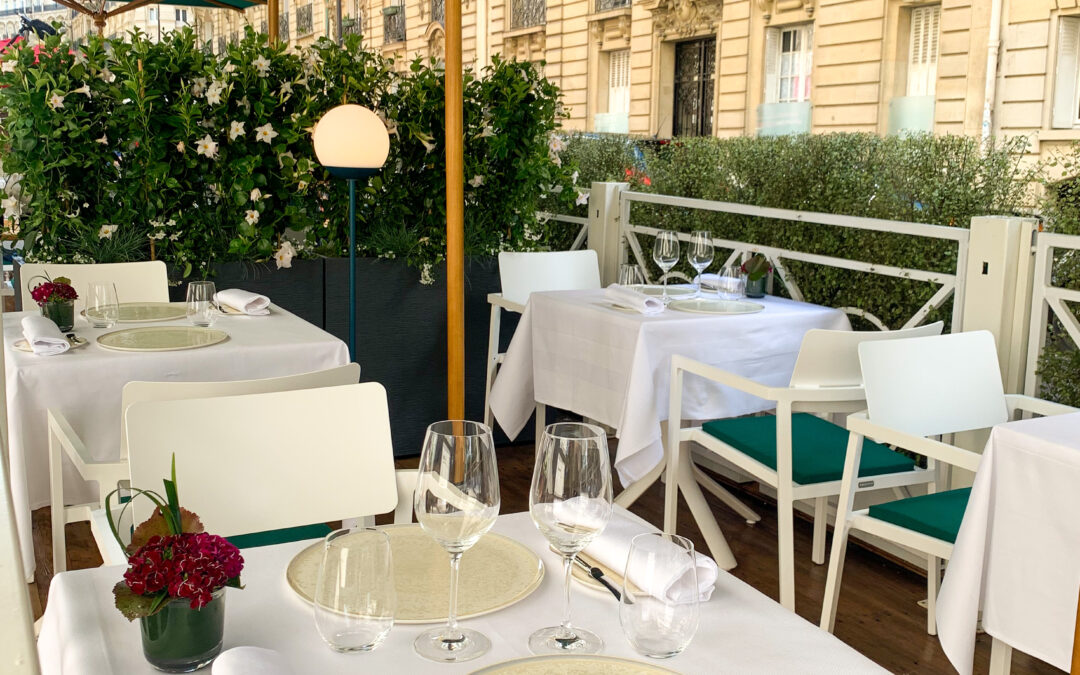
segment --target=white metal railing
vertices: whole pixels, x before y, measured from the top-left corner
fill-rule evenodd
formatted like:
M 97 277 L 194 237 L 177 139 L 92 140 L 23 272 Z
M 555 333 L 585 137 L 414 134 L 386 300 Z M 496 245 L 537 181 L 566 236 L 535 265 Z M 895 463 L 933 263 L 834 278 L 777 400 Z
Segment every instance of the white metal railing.
M 962 329 L 962 310 L 964 290 L 964 272 L 967 263 L 969 231 L 963 228 L 792 210 L 628 191 L 619 192 L 619 221 L 623 240 L 651 283 L 645 258 L 637 235 L 656 236 L 660 229 L 632 224 L 630 214 L 632 204 L 639 203 L 734 214 L 746 216 L 906 235 L 955 242 L 957 246 L 956 272 L 948 273 L 885 265 L 849 258 L 841 258 L 720 238 L 713 239 L 715 247 L 733 250 L 724 266 L 753 253 L 764 253 L 794 300 L 804 300 L 797 281 L 783 261 L 796 261 L 902 279 L 908 279 L 941 285 L 934 294 L 903 324 L 904 328 L 920 325 L 929 313 L 953 298 L 952 331 L 957 332 Z M 841 311 L 862 317 L 884 331 L 888 327 L 876 316 L 862 308 L 842 307 Z M 680 239 L 689 241 L 690 233 L 679 233 Z
M 1041 232 L 1034 240 L 1035 257 L 1031 308 L 1024 393 L 1033 396 L 1039 396 L 1038 362 L 1046 343 L 1049 322 L 1052 317 L 1058 320 L 1075 346 L 1080 348 L 1080 321 L 1065 303 L 1070 302 L 1080 303 L 1080 291 L 1053 286 L 1055 251 L 1066 250 L 1066 255 L 1080 256 L 1080 236 Z
M 578 250 L 586 246 L 588 234 L 588 218 L 584 217 L 540 211 L 536 213 L 537 217 L 543 222 L 554 221 L 578 226 L 579 230 L 569 250 Z M 578 192 L 591 197 L 591 190 L 588 188 L 577 188 Z

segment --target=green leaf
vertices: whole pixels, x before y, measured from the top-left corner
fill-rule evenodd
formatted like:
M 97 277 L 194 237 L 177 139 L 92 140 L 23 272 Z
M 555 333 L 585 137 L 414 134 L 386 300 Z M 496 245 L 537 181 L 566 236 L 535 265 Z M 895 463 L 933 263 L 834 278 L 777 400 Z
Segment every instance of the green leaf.
M 113 589 L 115 607 L 120 611 L 122 615 L 130 621 L 140 618 L 150 616 L 160 610 L 164 605 L 158 596 L 166 595 L 150 596 L 138 595 L 132 592 L 125 581 L 119 581 Z

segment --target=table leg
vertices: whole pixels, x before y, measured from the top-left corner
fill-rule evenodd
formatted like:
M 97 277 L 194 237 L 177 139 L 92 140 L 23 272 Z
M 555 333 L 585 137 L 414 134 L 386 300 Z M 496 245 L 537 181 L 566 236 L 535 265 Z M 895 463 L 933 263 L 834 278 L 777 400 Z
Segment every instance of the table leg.
M 746 519 L 747 525 L 753 525 L 762 520 L 760 516 L 728 490 L 712 479 L 696 465 L 692 465 L 694 477 L 699 484 L 730 508 Z
M 1011 669 L 1012 651 L 1012 647 L 994 637 L 992 643 L 989 673 L 991 675 L 1009 675 Z
M 666 461 L 661 461 L 652 470 L 639 480 L 627 487 L 614 499 L 614 503 L 624 508 L 628 508 L 650 487 L 660 478 L 666 467 Z
M 693 471 L 692 460 L 684 453 L 680 453 L 678 485 L 703 536 L 713 558 L 721 569 L 726 570 L 733 569 L 737 563 L 723 534 L 699 486 Z

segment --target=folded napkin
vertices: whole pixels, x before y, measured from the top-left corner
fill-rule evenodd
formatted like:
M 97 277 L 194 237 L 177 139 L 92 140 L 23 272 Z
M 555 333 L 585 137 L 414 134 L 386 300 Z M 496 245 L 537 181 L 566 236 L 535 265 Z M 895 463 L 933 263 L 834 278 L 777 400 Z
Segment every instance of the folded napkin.
M 242 646 L 229 649 L 221 653 L 214 661 L 211 671 L 212 675 L 293 675 L 293 671 L 281 654 L 273 650 L 248 646 Z
M 716 290 L 719 288 L 719 283 L 720 275 L 715 273 L 704 273 L 700 275 L 700 284 L 703 289 Z
M 664 310 L 664 305 L 661 299 L 644 294 L 618 284 L 612 284 L 605 289 L 604 294 L 605 299 L 618 306 L 633 310 L 645 315 L 658 314 Z
M 71 346 L 67 338 L 62 334 L 57 325 L 49 318 L 38 315 L 33 315 L 22 318 L 21 323 L 24 336 L 35 354 L 49 356 L 66 352 Z
M 269 314 L 270 300 L 265 296 L 240 289 L 228 289 L 216 293 L 214 299 L 216 303 L 223 304 L 249 315 L 257 316 Z
M 653 596 L 678 603 L 690 601 L 695 593 L 702 603 L 711 597 L 719 573 L 716 563 L 710 558 L 695 551 L 694 563 L 686 556 L 668 568 L 655 569 L 652 578 L 642 578 L 632 573 L 628 581 Z M 624 574 L 633 536 L 656 530 L 614 509 L 605 530 L 582 551 L 586 556 L 620 574 Z M 697 565 L 697 588 L 692 587 L 691 565 Z

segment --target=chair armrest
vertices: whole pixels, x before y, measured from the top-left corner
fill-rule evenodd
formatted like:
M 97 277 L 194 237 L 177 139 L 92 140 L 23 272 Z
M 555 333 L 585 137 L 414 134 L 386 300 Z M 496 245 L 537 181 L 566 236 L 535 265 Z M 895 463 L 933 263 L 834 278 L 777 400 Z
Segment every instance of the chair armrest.
M 1045 416 L 1049 416 L 1079 412 L 1080 409 L 1043 399 L 1022 395 L 1006 395 L 1006 400 L 1009 408 L 1010 416 L 1019 410 Z
M 892 444 L 908 450 L 973 472 L 977 471 L 981 458 L 980 454 L 928 438 L 917 436 L 875 424 L 868 419 L 865 411 L 847 416 L 846 425 L 849 430 L 880 443 Z
M 503 297 L 501 293 L 489 293 L 487 297 L 489 304 L 498 306 L 509 311 L 519 313 L 523 313 L 525 308 L 524 305 L 511 301 Z
M 786 388 L 778 388 L 767 386 L 755 381 L 694 360 L 684 356 L 674 355 L 672 359 L 672 381 L 675 381 L 675 376 L 679 370 L 694 374 L 767 400 L 777 401 L 779 396 L 790 390 Z
M 123 480 L 127 478 L 128 466 L 126 459 L 103 461 L 94 459 L 88 451 L 83 441 L 74 430 L 60 411 L 49 408 L 47 412 L 48 426 L 50 434 L 58 443 L 70 459 L 81 476 L 86 480 L 100 480 L 103 476 L 107 479 Z

